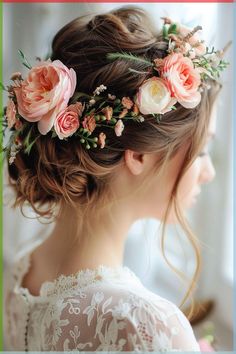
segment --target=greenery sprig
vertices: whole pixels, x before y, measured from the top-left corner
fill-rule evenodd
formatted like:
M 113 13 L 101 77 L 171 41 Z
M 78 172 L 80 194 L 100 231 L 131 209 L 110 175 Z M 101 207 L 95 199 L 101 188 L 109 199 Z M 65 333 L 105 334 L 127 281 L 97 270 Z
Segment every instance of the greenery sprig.
M 31 69 L 32 69 L 32 67 L 30 63 L 28 61 L 26 57 L 22 51 L 20 50 L 18 50 L 18 52 L 22 61 L 22 63 L 26 68 Z
M 107 55 L 107 59 L 111 60 L 115 60 L 120 59 L 132 61 L 138 62 L 148 67 L 152 67 L 153 65 L 153 63 L 149 60 L 142 57 L 139 57 L 131 53 L 127 53 L 118 52 L 114 53 L 108 53 Z

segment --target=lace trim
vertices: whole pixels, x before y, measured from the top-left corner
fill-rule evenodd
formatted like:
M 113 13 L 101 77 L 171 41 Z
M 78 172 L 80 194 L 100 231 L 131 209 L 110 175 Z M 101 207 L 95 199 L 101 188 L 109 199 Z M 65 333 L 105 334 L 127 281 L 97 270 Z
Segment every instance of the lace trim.
M 63 293 L 65 296 L 67 292 L 71 295 L 73 291 L 84 288 L 90 285 L 100 282 L 109 281 L 113 283 L 115 281 L 121 284 L 127 283 L 127 277 L 129 282 L 133 282 L 137 284 L 142 285 L 140 279 L 135 275 L 131 269 L 126 266 L 122 266 L 112 267 L 101 264 L 97 268 L 93 269 L 88 269 L 88 268 L 80 270 L 74 274 L 68 275 L 60 274 L 55 280 L 51 281 L 46 281 L 41 284 L 40 290 L 38 296 L 31 294 L 28 289 L 21 286 L 22 281 L 24 276 L 29 270 L 31 266 L 31 251 L 25 255 L 17 262 L 16 266 L 15 279 L 17 282 L 17 286 L 18 290 L 22 291 L 23 290 L 27 292 L 29 296 L 36 299 L 41 297 L 56 296 Z

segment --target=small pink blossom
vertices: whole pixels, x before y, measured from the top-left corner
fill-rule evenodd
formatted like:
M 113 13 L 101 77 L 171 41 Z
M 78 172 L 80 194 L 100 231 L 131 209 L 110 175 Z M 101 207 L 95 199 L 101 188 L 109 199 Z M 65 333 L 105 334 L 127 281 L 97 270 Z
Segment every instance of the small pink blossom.
M 123 97 L 122 100 L 122 104 L 126 109 L 130 109 L 132 108 L 134 103 L 133 102 L 129 97 Z
M 15 125 L 16 121 L 16 107 L 12 99 L 9 99 L 7 106 L 6 114 L 8 126 L 9 129 L 13 127 Z
M 113 108 L 109 106 L 108 106 L 104 108 L 103 107 L 102 112 L 103 112 L 105 116 L 107 121 L 110 121 L 113 115 Z
M 54 123 L 54 128 L 56 133 L 61 140 L 70 136 L 75 133 L 77 129 L 78 129 L 80 124 L 79 122 L 78 113 L 67 108 L 65 110 L 58 114 Z
M 98 143 L 99 144 L 101 149 L 103 149 L 105 145 L 106 134 L 102 132 L 99 134 Z
M 179 103 L 186 108 L 192 108 L 196 107 L 199 103 L 201 99 L 201 95 L 198 89 L 201 83 L 200 73 L 196 68 L 195 70 L 192 60 L 187 57 L 184 57 L 182 53 L 173 53 L 164 58 L 164 63 L 161 75 L 164 79 L 168 86 L 171 93 L 171 96 L 176 98 Z
M 17 130 L 21 130 L 22 126 L 23 128 L 23 123 L 18 119 L 17 118 L 15 125 L 15 129 Z
M 18 110 L 19 114 L 29 122 L 38 122 L 38 128 L 40 133 L 44 135 L 48 133 L 54 124 L 56 118 L 59 113 L 66 109 L 69 100 L 75 91 L 76 83 L 76 74 L 73 69 L 69 69 L 59 60 L 51 61 L 49 60 L 40 62 L 30 70 L 26 79 L 22 81 L 20 87 L 15 87 L 14 90 L 17 98 Z
M 96 121 L 94 117 L 94 114 L 93 114 L 86 116 L 82 123 L 84 129 L 86 129 L 92 133 L 96 127 Z
M 120 119 L 119 119 L 116 124 L 115 127 L 115 132 L 116 136 L 121 136 L 122 134 L 123 128 L 124 130 L 124 125 L 122 120 Z

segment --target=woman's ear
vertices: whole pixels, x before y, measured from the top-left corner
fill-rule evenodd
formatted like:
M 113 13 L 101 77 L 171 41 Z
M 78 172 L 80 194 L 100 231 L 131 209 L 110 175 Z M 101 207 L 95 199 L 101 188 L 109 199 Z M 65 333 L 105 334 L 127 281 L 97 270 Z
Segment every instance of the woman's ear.
M 134 175 L 138 175 L 142 173 L 145 170 L 150 167 L 151 158 L 150 154 L 144 154 L 140 153 L 127 149 L 124 154 L 124 158 L 126 165 L 131 173 Z

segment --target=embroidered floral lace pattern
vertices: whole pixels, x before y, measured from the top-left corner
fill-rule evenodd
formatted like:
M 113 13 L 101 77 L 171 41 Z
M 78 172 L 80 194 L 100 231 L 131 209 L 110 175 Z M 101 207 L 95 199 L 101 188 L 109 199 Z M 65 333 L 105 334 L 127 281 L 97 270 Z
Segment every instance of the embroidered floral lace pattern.
M 6 350 L 23 351 L 113 351 L 200 351 L 199 346 L 196 340 L 189 322 L 185 316 L 175 304 L 147 290 L 131 270 L 126 267 L 111 268 L 101 265 L 95 270 L 83 270 L 71 276 L 61 276 L 53 282 L 46 282 L 42 284 L 39 297 L 31 295 L 28 290 L 20 285 L 23 277 L 27 272 L 30 265 L 29 254 L 25 254 L 13 267 L 5 298 L 5 334 L 4 338 Z

